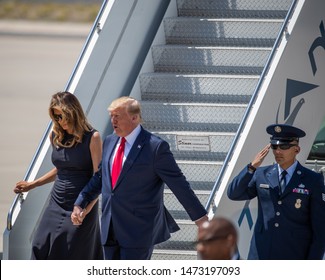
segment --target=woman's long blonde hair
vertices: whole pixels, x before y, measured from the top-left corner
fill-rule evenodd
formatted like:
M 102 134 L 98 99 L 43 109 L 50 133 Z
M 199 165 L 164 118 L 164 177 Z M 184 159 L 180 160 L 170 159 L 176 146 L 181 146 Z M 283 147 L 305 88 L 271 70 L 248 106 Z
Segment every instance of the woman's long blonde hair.
M 53 144 L 57 146 L 68 148 L 73 147 L 76 143 L 81 143 L 84 133 L 92 130 L 93 128 L 87 120 L 81 105 L 79 101 L 76 96 L 69 92 L 65 91 L 66 92 L 58 92 L 52 96 L 49 108 L 49 114 L 53 122 L 53 128 L 54 136 L 52 140 Z M 71 127 L 73 136 L 72 139 L 65 143 L 63 143 L 66 133 L 64 129 L 60 126 L 54 113 L 54 109 L 58 109 L 58 108 L 62 110 L 63 114 L 62 116 L 68 123 Z

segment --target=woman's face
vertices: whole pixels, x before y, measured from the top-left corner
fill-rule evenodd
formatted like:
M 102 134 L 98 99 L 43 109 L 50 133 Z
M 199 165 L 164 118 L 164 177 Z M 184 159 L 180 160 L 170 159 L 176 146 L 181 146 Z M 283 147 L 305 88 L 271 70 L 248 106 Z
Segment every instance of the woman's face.
M 62 108 L 57 107 L 55 108 L 53 108 L 53 110 L 54 120 L 57 121 L 62 128 L 63 129 L 69 133 L 72 133 L 72 129 L 67 120 L 65 116 L 65 115 L 61 109 Z

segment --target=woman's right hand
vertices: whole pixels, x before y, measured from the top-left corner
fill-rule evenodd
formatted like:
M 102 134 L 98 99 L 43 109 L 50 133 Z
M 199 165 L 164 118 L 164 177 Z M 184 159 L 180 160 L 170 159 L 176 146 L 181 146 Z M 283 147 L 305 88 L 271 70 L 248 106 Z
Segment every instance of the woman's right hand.
M 17 183 L 16 184 L 16 185 L 14 189 L 14 192 L 18 194 L 19 193 L 26 192 L 32 189 L 33 189 L 32 183 L 25 181 L 21 181 Z

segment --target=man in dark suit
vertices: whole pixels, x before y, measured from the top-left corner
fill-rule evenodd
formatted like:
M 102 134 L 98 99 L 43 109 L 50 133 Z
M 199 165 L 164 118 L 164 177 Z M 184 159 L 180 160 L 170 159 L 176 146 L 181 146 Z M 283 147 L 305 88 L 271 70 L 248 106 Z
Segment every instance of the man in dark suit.
M 225 218 L 221 217 L 214 217 L 211 221 L 207 221 L 202 224 L 198 229 L 197 251 L 201 260 L 238 260 L 240 259 L 237 247 L 237 243 L 238 237 L 237 231 L 235 227 L 231 221 Z
M 76 202 L 71 218 L 75 225 L 81 224 L 84 217 L 83 209 L 96 197 L 101 193 L 102 199 L 101 238 L 104 249 L 105 259 L 150 259 L 152 254 L 154 245 L 170 239 L 170 234 L 180 229 L 165 207 L 163 201 L 164 182 L 172 190 L 191 218 L 198 225 L 207 220 L 206 211 L 194 193 L 175 160 L 167 142 L 145 130 L 141 125 L 141 109 L 138 101 L 129 97 L 122 97 L 112 102 L 108 109 L 115 133 L 106 137 L 103 146 L 103 155 L 100 169 L 93 177 L 80 194 Z M 116 158 L 120 158 L 121 170 L 117 170 Z
M 258 213 L 250 248 L 248 259 L 291 260 L 322 259 L 325 251 L 325 189 L 323 176 L 304 167 L 296 159 L 296 155 L 300 152 L 299 139 L 305 136 L 305 132 L 298 128 L 289 125 L 275 124 L 267 127 L 267 131 L 271 136 L 270 144 L 257 154 L 254 160 L 249 164 L 233 179 L 228 188 L 228 197 L 233 200 L 248 200 L 257 197 L 258 201 Z M 272 148 L 276 163 L 270 166 L 260 167 L 270 148 Z

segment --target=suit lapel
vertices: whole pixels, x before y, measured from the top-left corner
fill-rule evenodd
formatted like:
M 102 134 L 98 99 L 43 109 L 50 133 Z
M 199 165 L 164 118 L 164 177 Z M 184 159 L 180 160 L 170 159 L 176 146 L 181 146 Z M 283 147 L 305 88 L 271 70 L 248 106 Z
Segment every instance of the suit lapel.
M 266 172 L 266 176 L 270 184 L 271 188 L 278 188 L 279 186 L 278 173 L 277 169 L 277 165 L 275 164 L 269 168 Z

